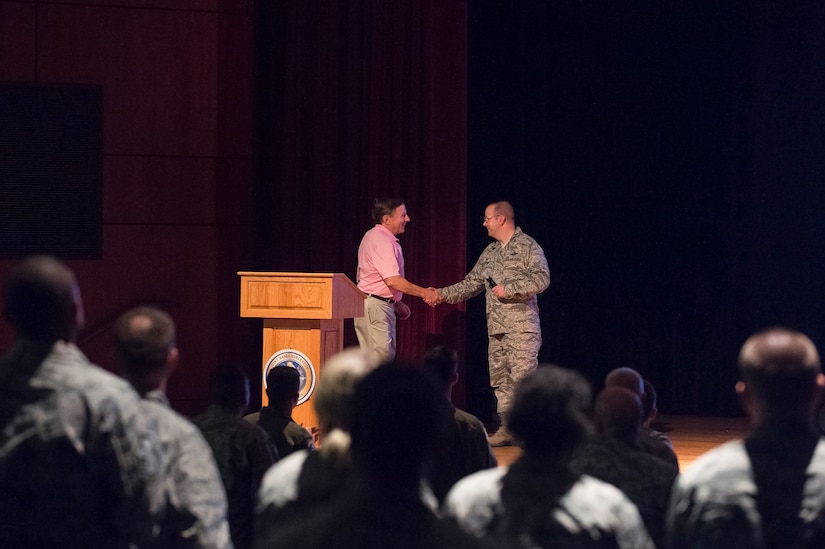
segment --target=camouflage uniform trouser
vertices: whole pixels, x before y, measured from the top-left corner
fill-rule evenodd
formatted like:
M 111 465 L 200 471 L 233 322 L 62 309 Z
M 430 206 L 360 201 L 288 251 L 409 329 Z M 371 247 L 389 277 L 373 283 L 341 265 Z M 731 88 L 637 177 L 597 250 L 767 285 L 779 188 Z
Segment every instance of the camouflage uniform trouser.
M 489 335 L 488 354 L 490 377 L 490 383 L 493 388 L 497 401 L 497 413 L 503 417 L 510 408 L 515 386 L 525 375 L 537 368 L 538 362 L 538 354 L 542 342 L 540 333 L 521 332 Z

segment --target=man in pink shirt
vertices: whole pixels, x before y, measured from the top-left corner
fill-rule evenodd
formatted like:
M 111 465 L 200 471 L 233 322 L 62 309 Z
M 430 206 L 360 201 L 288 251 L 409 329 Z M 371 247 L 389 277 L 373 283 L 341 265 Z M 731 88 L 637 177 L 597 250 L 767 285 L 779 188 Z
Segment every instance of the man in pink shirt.
M 405 226 L 410 220 L 403 200 L 395 198 L 377 198 L 373 206 L 373 219 L 376 225 L 366 232 L 360 244 L 358 252 L 357 284 L 359 289 L 366 294 L 364 316 L 353 320 L 360 348 L 376 352 L 382 362 L 394 359 L 396 351 L 396 318 L 407 319 L 410 315 L 410 308 L 400 300 L 404 294 L 418 296 L 430 303 L 435 303 L 438 298 L 435 288 L 424 288 L 408 281 L 404 276 L 404 257 L 397 236 L 405 231 Z

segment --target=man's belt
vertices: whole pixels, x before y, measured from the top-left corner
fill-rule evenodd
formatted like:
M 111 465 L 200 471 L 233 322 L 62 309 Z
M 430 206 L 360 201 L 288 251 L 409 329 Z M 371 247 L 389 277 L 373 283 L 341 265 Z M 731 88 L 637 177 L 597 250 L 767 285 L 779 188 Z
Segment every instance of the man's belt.
M 385 302 L 390 304 L 394 304 L 396 301 L 392 298 L 385 297 L 377 295 L 371 294 L 367 294 L 368 299 L 369 297 L 374 298 Z

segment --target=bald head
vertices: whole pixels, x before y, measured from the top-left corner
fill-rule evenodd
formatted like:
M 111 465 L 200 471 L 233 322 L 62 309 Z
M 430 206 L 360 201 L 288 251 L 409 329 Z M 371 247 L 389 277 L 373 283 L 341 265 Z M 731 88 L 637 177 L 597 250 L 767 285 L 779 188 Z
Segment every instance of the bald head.
M 739 369 L 740 375 L 748 391 L 768 412 L 776 414 L 787 413 L 794 413 L 807 409 L 809 402 L 816 393 L 817 378 L 820 371 L 820 359 L 816 348 L 811 340 L 804 334 L 784 328 L 772 328 L 751 336 L 744 344 L 739 355 Z
M 597 429 L 601 432 L 629 442 L 635 440 L 643 418 L 642 405 L 638 395 L 627 389 L 620 387 L 607 387 L 597 397 L 594 409 L 594 418 Z
M 622 367 L 612 370 L 607 376 L 605 380 L 605 387 L 622 387 L 640 396 L 644 393 L 644 382 L 642 376 L 632 368 Z
M 37 256 L 25 260 L 15 267 L 6 282 L 4 294 L 4 314 L 20 336 L 35 340 L 50 342 L 59 340 L 74 341 L 83 323 L 83 311 L 79 289 L 74 274 L 66 265 L 54 258 L 46 256 Z
M 820 372 L 820 361 L 818 352 L 812 341 L 805 334 L 782 328 L 774 328 L 754 335 L 747 340 L 741 349 L 739 357 L 740 369 L 757 369 L 769 374 L 791 373 L 797 371 L 803 371 Z

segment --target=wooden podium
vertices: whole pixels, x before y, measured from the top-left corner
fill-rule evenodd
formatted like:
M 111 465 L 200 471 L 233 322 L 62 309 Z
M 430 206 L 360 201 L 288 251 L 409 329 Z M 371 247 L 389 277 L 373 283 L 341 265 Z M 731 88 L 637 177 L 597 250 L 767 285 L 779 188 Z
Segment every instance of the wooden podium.
M 237 272 L 240 277 L 240 317 L 263 318 L 262 374 L 263 404 L 268 402 L 265 390 L 265 378 L 269 369 L 278 366 L 294 366 L 301 374 L 300 404 L 294 409 L 293 419 L 313 433 L 318 422 L 313 403 L 313 395 L 322 364 L 330 357 L 343 349 L 344 319 L 363 316 L 365 296 L 346 275 L 339 273 L 251 272 Z

